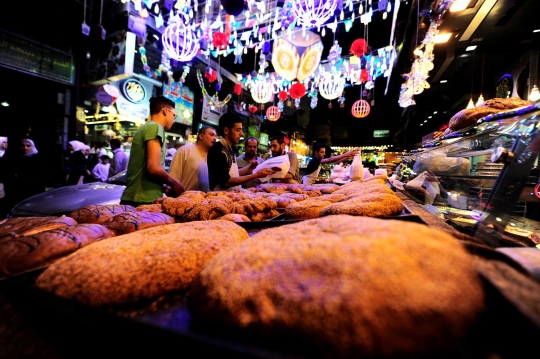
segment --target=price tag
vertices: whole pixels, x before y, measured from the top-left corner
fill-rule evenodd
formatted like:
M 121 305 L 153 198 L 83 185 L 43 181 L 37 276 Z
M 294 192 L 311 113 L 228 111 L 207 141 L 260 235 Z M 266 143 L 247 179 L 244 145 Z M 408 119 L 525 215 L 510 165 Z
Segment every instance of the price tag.
M 90 32 L 90 26 L 89 26 L 85 23 L 83 22 L 81 26 L 82 30 L 81 28 L 83 34 L 87 36 L 89 36 Z

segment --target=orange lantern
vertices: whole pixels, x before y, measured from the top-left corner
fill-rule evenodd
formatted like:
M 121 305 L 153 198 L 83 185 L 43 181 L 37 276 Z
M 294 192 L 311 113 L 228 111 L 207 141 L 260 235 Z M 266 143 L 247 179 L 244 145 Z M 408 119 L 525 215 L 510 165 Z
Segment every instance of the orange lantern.
M 352 115 L 357 118 L 363 118 L 367 116 L 370 112 L 370 106 L 368 102 L 364 100 L 357 100 L 353 105 L 351 111 Z
M 279 110 L 278 107 L 274 106 L 270 106 L 267 110 L 266 112 L 266 116 L 269 121 L 277 121 L 280 117 L 281 115 Z

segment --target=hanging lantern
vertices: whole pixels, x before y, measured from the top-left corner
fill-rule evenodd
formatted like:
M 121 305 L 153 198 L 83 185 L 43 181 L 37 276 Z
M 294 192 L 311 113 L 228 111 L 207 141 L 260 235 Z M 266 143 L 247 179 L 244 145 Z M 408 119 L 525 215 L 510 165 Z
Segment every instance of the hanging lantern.
M 280 91 L 278 95 L 278 97 L 281 102 L 285 101 L 288 97 L 288 93 L 285 91 Z
M 333 16 L 337 6 L 337 0 L 292 0 L 293 13 L 296 17 L 297 24 L 305 28 L 319 27 L 325 23 L 332 16 Z
M 248 108 L 248 111 L 253 114 L 257 112 L 258 111 L 258 107 L 254 105 L 250 105 Z
M 199 43 L 195 34 L 186 25 L 181 22 L 176 22 L 166 27 L 162 36 L 162 43 L 164 47 L 164 50 L 170 58 L 182 62 L 188 62 L 192 60 L 199 50 Z
M 237 95 L 241 95 L 242 91 L 242 85 L 238 83 L 237 82 L 234 86 L 233 92 Z
M 368 102 L 364 100 L 357 100 L 353 105 L 351 111 L 352 115 L 357 118 L 363 118 L 367 116 L 370 112 L 370 106 Z
M 253 100 L 259 103 L 266 103 L 270 101 L 272 97 L 273 93 L 273 85 L 263 80 L 259 80 L 255 81 L 251 87 L 251 93 Z
M 267 119 L 270 121 L 277 121 L 280 117 L 281 115 L 279 109 L 275 106 L 271 106 L 267 109 L 266 113 Z
M 290 87 L 289 92 L 292 98 L 294 99 L 298 99 L 304 96 L 306 92 L 306 88 L 305 87 L 302 83 L 298 82 L 297 82 Z
M 351 45 L 350 49 L 350 53 L 358 57 L 361 57 L 368 53 L 368 47 L 367 43 L 364 39 L 360 38 L 361 39 L 356 39 Z
M 223 33 L 218 31 L 219 32 L 215 32 L 212 36 L 212 43 L 215 48 L 219 50 L 223 50 L 226 48 L 228 44 L 228 40 L 227 35 Z
M 330 100 L 336 99 L 340 96 L 344 89 L 344 79 L 341 78 L 340 74 L 324 73 L 321 77 L 319 84 L 319 92 L 323 98 Z

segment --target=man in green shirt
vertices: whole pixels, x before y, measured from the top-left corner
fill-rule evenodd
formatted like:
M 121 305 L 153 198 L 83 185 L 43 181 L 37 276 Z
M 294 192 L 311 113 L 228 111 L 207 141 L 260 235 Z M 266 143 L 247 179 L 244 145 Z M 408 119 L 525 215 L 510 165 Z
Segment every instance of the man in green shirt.
M 166 193 L 170 196 L 177 196 L 184 192 L 184 186 L 177 180 L 170 176 L 163 166 L 166 153 L 166 139 L 165 130 L 169 130 L 175 122 L 176 115 L 174 102 L 162 96 L 150 98 L 150 109 L 151 119 L 139 128 L 134 135 L 126 175 L 126 187 L 121 198 L 121 204 L 131 205 L 135 207 L 142 204 L 149 204 L 163 196 L 164 186 L 167 186 Z

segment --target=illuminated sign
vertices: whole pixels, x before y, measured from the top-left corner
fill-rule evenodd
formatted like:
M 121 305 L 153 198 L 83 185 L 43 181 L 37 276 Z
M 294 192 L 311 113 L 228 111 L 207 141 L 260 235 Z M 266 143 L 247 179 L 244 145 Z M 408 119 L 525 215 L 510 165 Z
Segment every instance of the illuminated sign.
M 382 138 L 389 137 L 389 130 L 374 130 L 373 135 L 374 138 Z
M 123 84 L 121 88 L 124 95 L 126 99 L 133 103 L 138 104 L 142 103 L 146 97 L 146 92 L 145 88 L 143 84 L 137 80 L 133 79 L 127 79 Z

